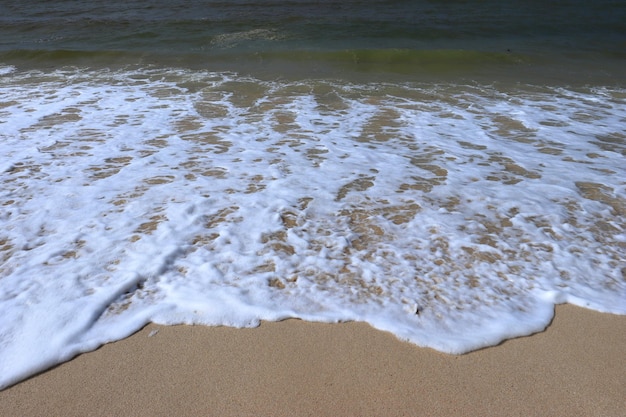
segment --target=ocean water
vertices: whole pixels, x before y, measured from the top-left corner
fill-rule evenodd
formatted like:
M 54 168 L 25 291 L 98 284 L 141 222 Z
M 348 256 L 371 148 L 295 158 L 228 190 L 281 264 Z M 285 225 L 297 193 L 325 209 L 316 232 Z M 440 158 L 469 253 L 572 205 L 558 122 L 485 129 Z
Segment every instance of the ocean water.
M 261 320 L 363 321 L 415 344 L 456 355 L 543 330 L 550 323 L 556 303 L 570 303 L 604 312 L 626 315 L 626 4 L 616 1 L 511 2 L 481 1 L 111 1 L 102 4 L 88 1 L 3 1 L 0 11 L 0 389 L 98 346 L 130 335 L 147 323 L 257 326 Z

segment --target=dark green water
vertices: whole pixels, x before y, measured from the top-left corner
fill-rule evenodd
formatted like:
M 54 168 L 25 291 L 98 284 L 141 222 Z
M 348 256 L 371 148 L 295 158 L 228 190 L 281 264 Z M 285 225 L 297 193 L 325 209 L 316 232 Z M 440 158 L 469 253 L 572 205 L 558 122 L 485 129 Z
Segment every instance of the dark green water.
M 248 1 L 165 1 L 105 1 L 4 1 L 0 6 L 0 62 L 13 65 L 35 66 L 84 65 L 100 66 L 136 64 L 160 64 L 216 70 L 231 70 L 269 77 L 336 76 L 394 77 L 426 80 L 453 77 L 512 80 L 604 84 L 622 84 L 626 59 L 626 2 L 611 0 L 590 2 L 577 0 L 557 1 L 464 1 L 460 0 L 376 1 L 351 0 L 338 2 L 325 0 Z

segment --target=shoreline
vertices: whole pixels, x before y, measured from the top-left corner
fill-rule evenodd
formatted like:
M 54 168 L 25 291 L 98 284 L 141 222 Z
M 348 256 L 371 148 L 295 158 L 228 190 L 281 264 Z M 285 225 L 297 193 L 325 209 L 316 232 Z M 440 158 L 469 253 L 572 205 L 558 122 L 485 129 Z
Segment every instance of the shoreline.
M 527 337 L 508 340 L 499 345 L 458 356 L 448 355 L 400 341 L 390 334 L 376 330 L 363 323 L 322 324 L 291 320 L 275 323 L 263 322 L 259 328 L 239 329 L 223 327 L 148 325 L 127 339 L 109 344 L 15 385 L 0 392 L 0 415 L 43 415 L 217 415 L 221 416 L 260 415 L 285 416 L 318 415 L 427 415 L 431 416 L 478 415 L 623 415 L 626 386 L 626 317 L 596 312 L 569 305 L 559 305 L 553 322 L 546 331 Z

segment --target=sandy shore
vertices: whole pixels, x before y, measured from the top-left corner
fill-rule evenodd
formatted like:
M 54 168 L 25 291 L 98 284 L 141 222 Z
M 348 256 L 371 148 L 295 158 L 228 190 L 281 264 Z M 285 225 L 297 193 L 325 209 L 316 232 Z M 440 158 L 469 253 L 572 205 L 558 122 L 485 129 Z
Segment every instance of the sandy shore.
M 498 346 L 460 356 L 451 356 L 398 341 L 395 337 L 360 323 L 328 325 L 289 320 L 279 323 L 265 323 L 256 329 L 209 328 L 198 326 L 167 327 L 150 325 L 126 340 L 110 344 L 0 392 L 0 416 L 168 415 L 214 416 L 366 416 L 420 415 L 429 416 L 481 415 L 550 416 L 624 416 L 626 412 L 626 317 L 598 313 L 570 306 L 559 306 L 554 321 L 547 331 L 533 336 L 508 341 Z

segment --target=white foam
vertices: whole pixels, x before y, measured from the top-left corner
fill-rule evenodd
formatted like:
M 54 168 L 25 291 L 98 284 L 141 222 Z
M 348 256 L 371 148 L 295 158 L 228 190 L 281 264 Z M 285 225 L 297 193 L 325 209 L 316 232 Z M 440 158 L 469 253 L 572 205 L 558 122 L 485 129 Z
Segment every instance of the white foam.
M 625 139 L 622 129 L 626 116 L 623 89 L 589 89 L 585 91 L 523 87 L 507 93 L 492 87 L 457 86 L 358 85 L 324 82 L 263 82 L 227 74 L 156 70 L 101 72 L 67 69 L 50 73 L 13 71 L 0 78 L 0 221 L 0 388 L 102 344 L 128 336 L 150 321 L 162 324 L 189 323 L 243 327 L 291 317 L 327 322 L 362 320 L 414 343 L 457 354 L 544 329 L 552 317 L 554 304 L 567 302 L 606 312 L 626 314 L 624 277 Z
M 11 66 L 7 66 L 0 64 L 0 75 L 4 75 L 9 74 L 15 71 L 15 67 Z

